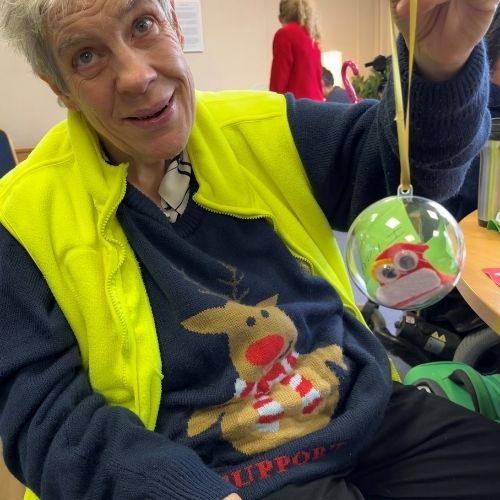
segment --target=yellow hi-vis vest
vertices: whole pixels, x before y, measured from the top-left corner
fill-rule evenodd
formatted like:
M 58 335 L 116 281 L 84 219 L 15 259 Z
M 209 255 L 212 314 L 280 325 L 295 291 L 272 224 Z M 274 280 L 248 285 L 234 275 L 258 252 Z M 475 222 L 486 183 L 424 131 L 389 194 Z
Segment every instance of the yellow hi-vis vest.
M 161 394 L 162 366 L 153 316 L 137 260 L 116 217 L 116 210 L 123 198 L 126 187 L 127 165 L 111 166 L 103 160 L 97 136 L 80 114 L 70 111 L 67 119 L 49 131 L 32 153 L 29 158 L 0 180 L 0 222 L 28 252 L 42 273 L 77 338 L 84 367 L 94 390 L 104 395 L 109 404 L 126 407 L 137 414 L 148 429 L 155 429 Z M 281 95 L 265 92 L 239 92 L 197 93 L 196 118 L 187 148 L 200 187 L 193 200 L 210 210 L 245 218 L 267 217 L 293 254 L 309 266 L 312 272 L 325 278 L 338 292 L 346 308 L 363 321 L 361 314 L 356 307 L 343 261 L 328 222 L 315 200 L 297 151 L 288 124 L 285 99 Z M 37 498 L 29 491 L 25 498 Z

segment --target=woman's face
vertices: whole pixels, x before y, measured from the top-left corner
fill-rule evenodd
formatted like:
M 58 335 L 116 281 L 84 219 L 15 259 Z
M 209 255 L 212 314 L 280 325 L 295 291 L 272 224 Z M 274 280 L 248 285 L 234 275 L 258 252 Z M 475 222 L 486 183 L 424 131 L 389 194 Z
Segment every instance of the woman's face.
M 115 162 L 132 161 L 150 162 L 174 157 L 185 147 L 192 127 L 194 116 L 194 88 L 191 74 L 183 55 L 180 30 L 176 19 L 169 20 L 156 0 L 86 0 L 80 2 L 68 13 L 56 19 L 51 31 L 50 46 L 66 88 L 61 90 L 52 82 L 48 82 L 68 108 L 81 112 L 100 137 Z

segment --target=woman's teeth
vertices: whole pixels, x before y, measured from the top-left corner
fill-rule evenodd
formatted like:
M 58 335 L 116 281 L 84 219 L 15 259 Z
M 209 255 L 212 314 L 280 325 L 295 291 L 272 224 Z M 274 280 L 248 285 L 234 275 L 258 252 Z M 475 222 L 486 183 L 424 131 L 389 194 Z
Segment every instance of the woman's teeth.
M 154 114 L 149 116 L 140 117 L 136 117 L 137 120 L 145 120 L 153 118 L 155 118 L 161 114 L 167 107 L 169 105 L 165 105 L 161 110 Z

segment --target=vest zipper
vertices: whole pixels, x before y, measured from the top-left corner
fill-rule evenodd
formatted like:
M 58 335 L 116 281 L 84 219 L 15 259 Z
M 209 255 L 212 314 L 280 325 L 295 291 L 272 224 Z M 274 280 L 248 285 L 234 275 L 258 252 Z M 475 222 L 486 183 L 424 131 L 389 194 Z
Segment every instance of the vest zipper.
M 122 186 L 120 194 L 117 201 L 110 211 L 108 211 L 101 227 L 101 235 L 104 240 L 119 250 L 118 254 L 119 256 L 118 262 L 114 269 L 110 273 L 106 281 L 106 287 L 112 302 L 114 310 L 118 317 L 122 330 L 122 346 L 127 355 L 129 350 L 128 329 L 124 314 L 119 306 L 119 302 L 116 295 L 113 291 L 112 282 L 117 274 L 125 259 L 125 249 L 121 243 L 118 240 L 108 237 L 106 233 L 106 229 L 113 214 L 115 214 L 119 206 L 125 195 L 126 183 L 124 179 L 122 179 Z
M 223 215 L 243 220 L 251 220 L 266 219 L 270 221 L 275 232 L 278 233 L 277 228 L 274 217 L 270 214 L 262 214 L 251 216 L 245 216 L 211 208 L 207 207 L 201 203 L 196 200 L 192 196 L 192 200 L 199 206 L 203 209 L 209 212 L 216 214 Z M 308 270 L 311 275 L 316 276 L 313 266 L 311 261 L 299 254 L 295 252 L 284 242 L 287 248 L 294 258 L 300 262 L 306 265 Z

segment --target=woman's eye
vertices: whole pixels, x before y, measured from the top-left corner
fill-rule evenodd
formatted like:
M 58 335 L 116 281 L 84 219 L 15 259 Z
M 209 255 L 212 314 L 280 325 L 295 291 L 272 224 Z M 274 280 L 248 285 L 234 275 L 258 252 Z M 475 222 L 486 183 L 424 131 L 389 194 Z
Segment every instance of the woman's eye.
M 148 17 L 144 17 L 137 20 L 134 25 L 134 30 L 141 35 L 146 33 L 149 32 L 153 25 L 153 20 Z
M 94 52 L 88 49 L 86 49 L 78 53 L 78 54 L 76 58 L 76 65 L 79 67 L 85 67 L 91 65 L 95 60 L 95 56 Z

